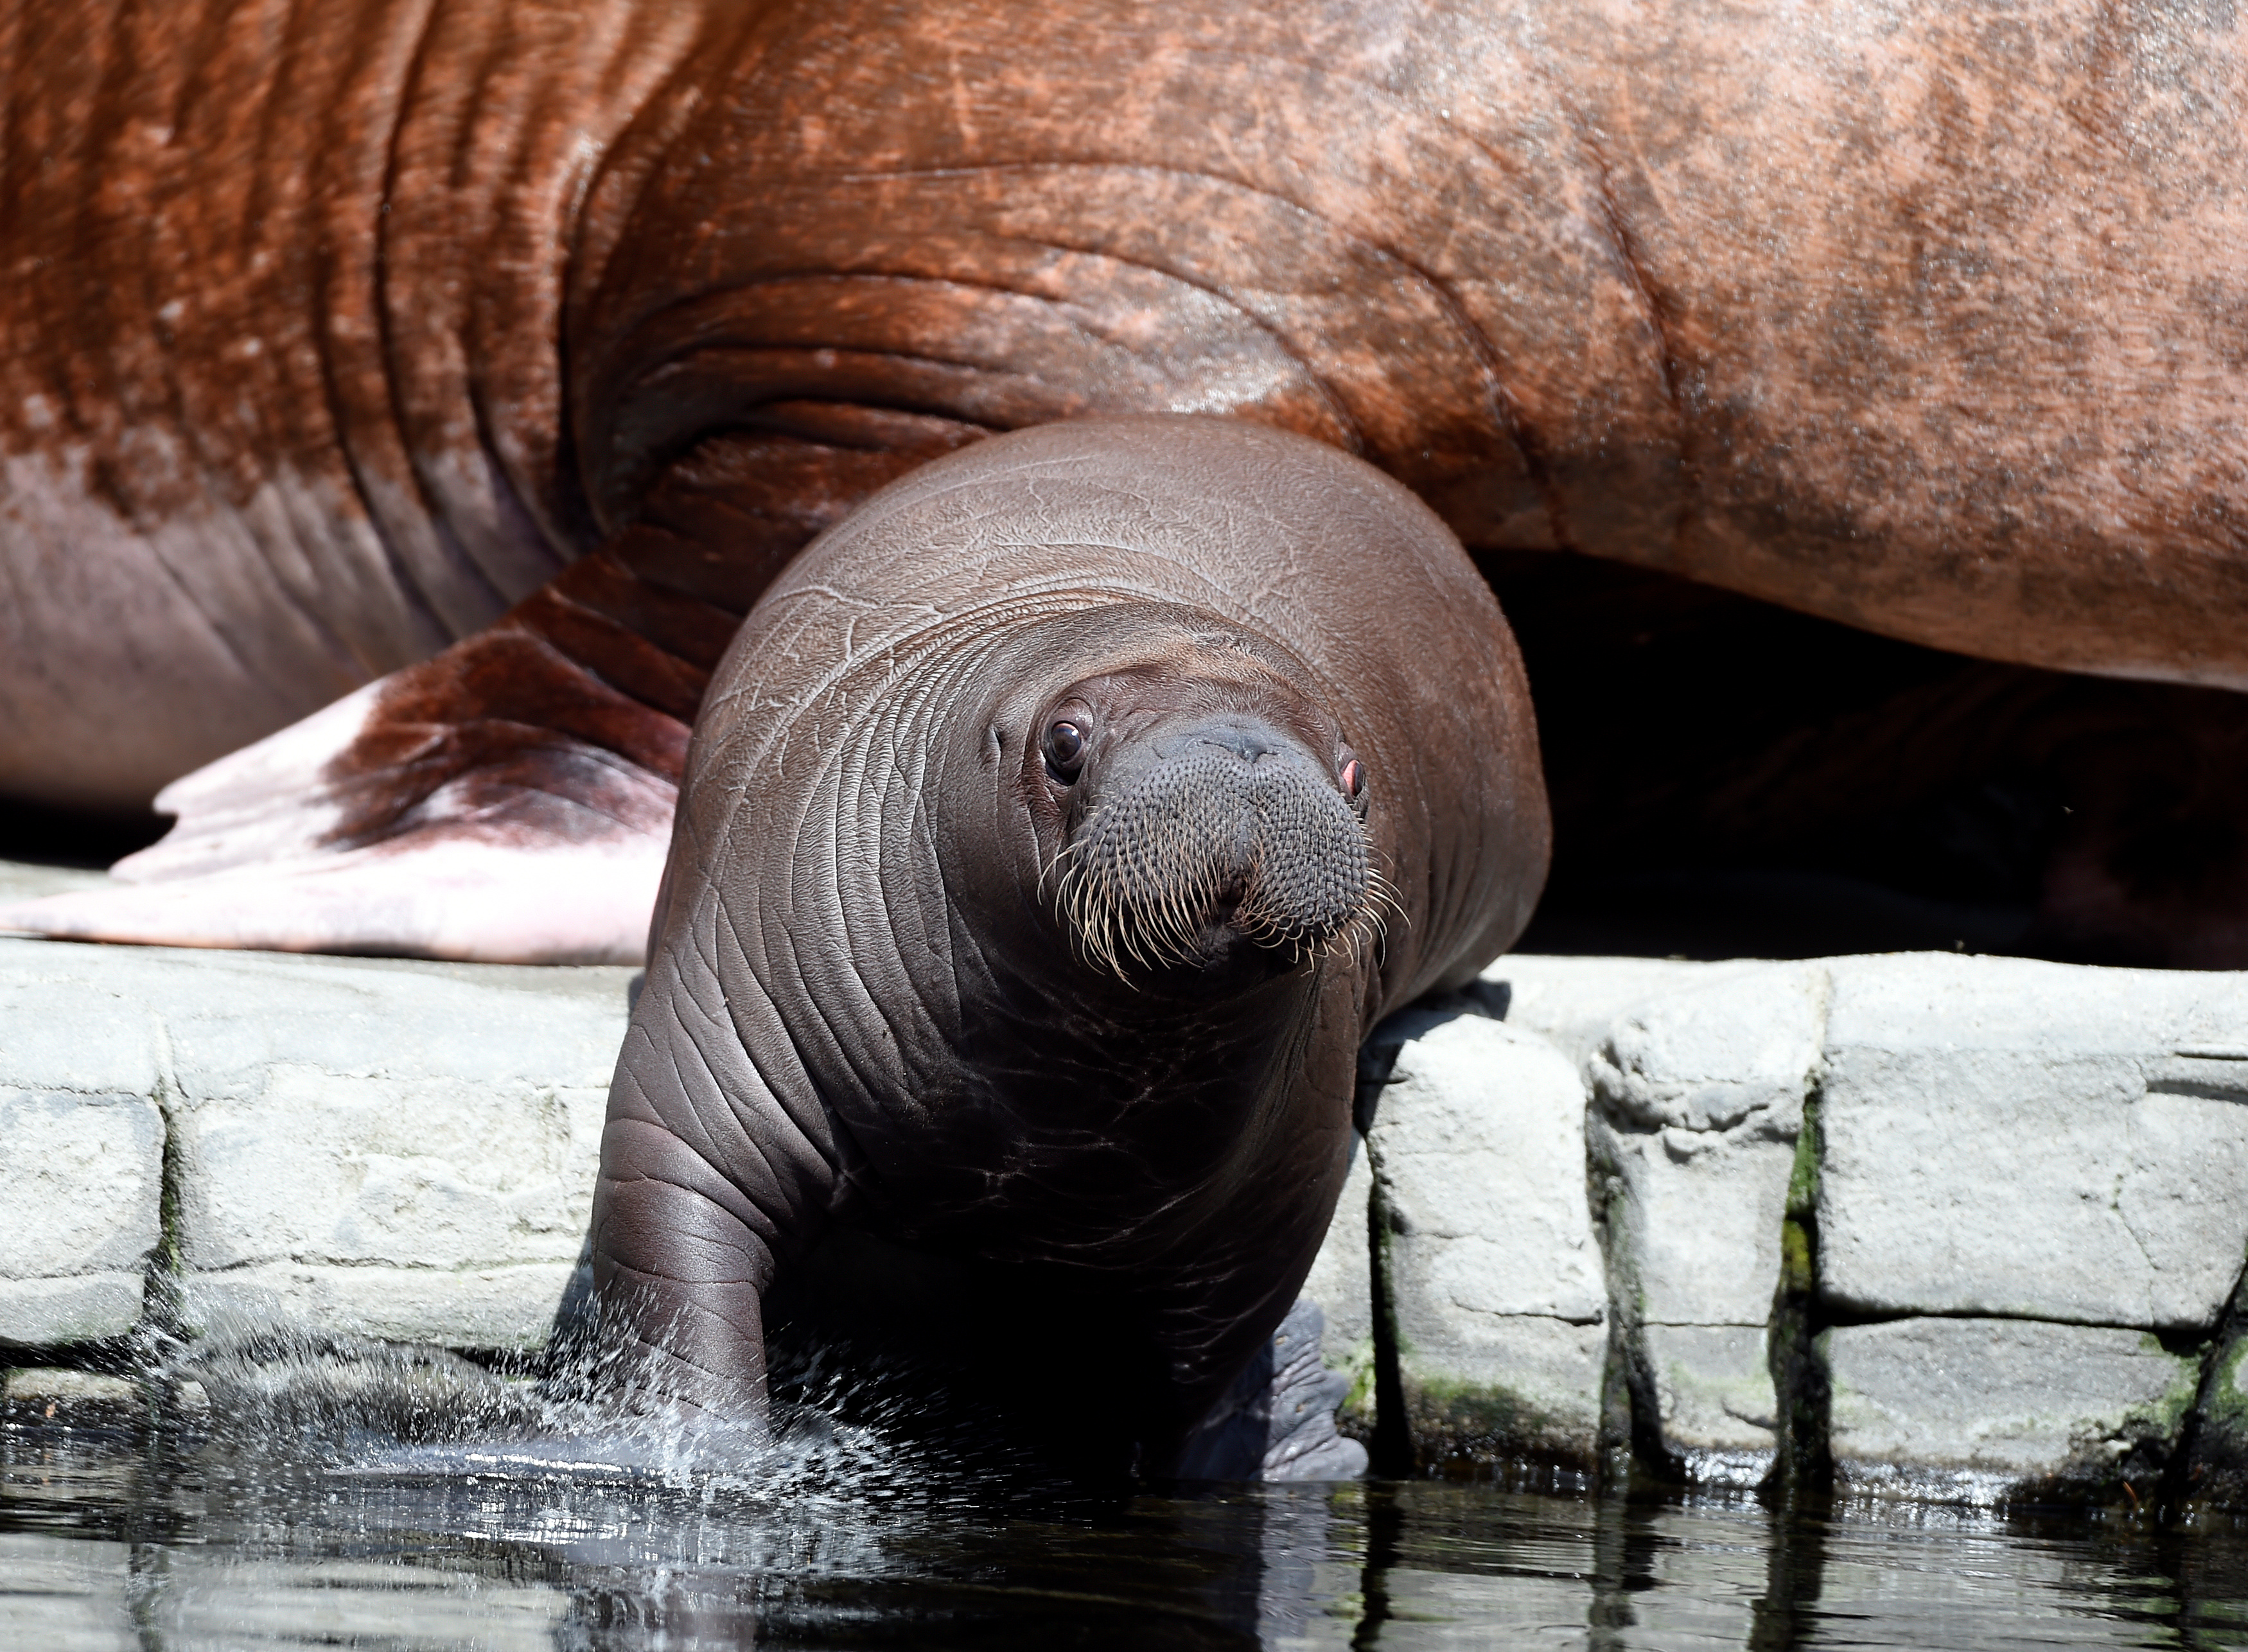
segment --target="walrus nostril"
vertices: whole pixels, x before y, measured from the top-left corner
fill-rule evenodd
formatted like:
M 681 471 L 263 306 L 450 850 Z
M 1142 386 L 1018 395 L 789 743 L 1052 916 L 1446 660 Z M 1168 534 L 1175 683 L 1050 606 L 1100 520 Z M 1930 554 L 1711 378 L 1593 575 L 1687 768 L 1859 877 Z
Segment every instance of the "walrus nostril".
M 1153 748 L 1158 758 L 1174 762 L 1210 749 L 1223 751 L 1253 765 L 1258 759 L 1288 751 L 1290 743 L 1271 730 L 1245 722 L 1201 725 L 1186 733 L 1157 740 Z
M 1229 752 L 1251 764 L 1282 749 L 1278 740 L 1261 731 L 1247 728 L 1228 727 L 1204 732 L 1201 737 L 1203 744 Z

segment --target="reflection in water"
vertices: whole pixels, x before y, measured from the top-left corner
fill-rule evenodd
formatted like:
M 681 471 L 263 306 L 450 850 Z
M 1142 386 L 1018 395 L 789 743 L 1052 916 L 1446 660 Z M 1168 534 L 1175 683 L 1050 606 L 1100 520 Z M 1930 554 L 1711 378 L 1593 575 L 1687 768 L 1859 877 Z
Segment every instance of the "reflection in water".
M 877 1442 L 802 1451 L 757 1472 L 687 1460 L 607 1466 L 322 1436 L 315 1451 L 261 1450 L 175 1423 L 156 1432 L 12 1423 L 0 1436 L 0 1649 L 631 1649 L 813 1645 L 867 1647 L 1639 1648 L 2248 1646 L 2248 1545 L 2229 1527 L 2166 1533 L 2127 1522 L 2010 1520 L 1964 1511 L 1866 1507 L 1787 1519 L 1748 1500 L 1689 1505 L 1539 1497 L 1435 1482 L 1073 1498 L 952 1463 L 908 1462 Z

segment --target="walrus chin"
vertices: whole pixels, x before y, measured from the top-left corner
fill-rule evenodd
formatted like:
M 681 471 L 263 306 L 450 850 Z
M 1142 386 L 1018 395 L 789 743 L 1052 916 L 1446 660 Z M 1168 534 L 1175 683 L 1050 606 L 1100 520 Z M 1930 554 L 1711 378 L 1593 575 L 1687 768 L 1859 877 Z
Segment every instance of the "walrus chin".
M 1128 982 L 1134 971 L 1217 965 L 1246 943 L 1271 956 L 1266 967 L 1292 967 L 1339 944 L 1355 945 L 1379 934 L 1384 884 L 1370 861 L 1362 818 L 1363 785 L 1354 758 L 1343 766 L 1360 792 L 1355 799 L 1296 741 L 1258 722 L 1226 717 L 1137 741 L 1111 761 L 1097 795 L 1088 799 L 1054 867 L 1056 906 L 1076 945 L 1088 960 Z

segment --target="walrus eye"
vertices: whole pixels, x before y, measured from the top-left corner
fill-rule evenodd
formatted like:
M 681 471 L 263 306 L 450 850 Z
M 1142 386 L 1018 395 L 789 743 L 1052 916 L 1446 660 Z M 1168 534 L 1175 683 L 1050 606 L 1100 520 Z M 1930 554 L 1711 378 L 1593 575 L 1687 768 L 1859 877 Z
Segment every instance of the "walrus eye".
M 1339 778 L 1349 800 L 1354 804 L 1362 798 L 1365 791 L 1365 777 L 1362 764 L 1354 757 L 1344 764 Z
M 1062 720 L 1051 724 L 1045 735 L 1044 755 L 1048 770 L 1056 780 L 1066 785 L 1073 783 L 1082 767 L 1086 743 L 1081 728 L 1075 722 Z

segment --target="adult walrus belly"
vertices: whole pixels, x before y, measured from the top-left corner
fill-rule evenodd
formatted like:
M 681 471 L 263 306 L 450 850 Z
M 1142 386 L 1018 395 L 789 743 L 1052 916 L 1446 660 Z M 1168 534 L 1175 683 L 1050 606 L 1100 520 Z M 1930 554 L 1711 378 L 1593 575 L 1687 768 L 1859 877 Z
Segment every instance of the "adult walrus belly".
M 1215 420 L 1081 422 L 1013 435 L 932 465 L 884 491 L 798 559 L 750 615 L 714 679 L 690 755 L 648 969 L 612 1092 L 592 1239 L 605 1324 L 623 1335 L 634 1384 L 720 1414 L 762 1412 L 765 1304 L 830 1227 L 1006 1272 L 986 1276 L 1056 1390 L 1149 1470 L 1255 1470 L 1196 1450 L 1195 1430 L 1287 1311 L 1326 1229 L 1347 1163 L 1358 1045 L 1384 1009 L 1471 976 L 1520 929 L 1544 875 L 1548 830 L 1526 693 L 1509 630 L 1479 576 L 1433 512 L 1370 467 L 1301 438 Z M 1391 571 L 1378 598 L 1367 591 L 1367 566 Z M 1092 1325 L 1075 1355 L 1058 1327 Z
M 112 889 L 0 916 L 45 934 L 522 959 L 638 956 L 695 708 L 733 626 L 812 535 L 911 467 L 992 433 L 1094 414 L 1203 411 L 1298 431 L 1365 458 L 1422 497 L 1478 556 L 1635 566 L 1915 645 L 2039 671 L 2183 686 L 2123 731 L 2128 757 L 2176 705 L 2199 732 L 2154 785 L 2128 763 L 2036 804 L 2053 840 L 2026 868 L 2060 915 L 2128 908 L 2173 962 L 2248 960 L 2248 539 L 2242 316 L 2248 315 L 2248 52 L 2230 12 L 2058 0 L 1998 25 L 1933 0 L 1869 10 L 1557 0 L 947 0 L 887 10 L 865 0 L 81 0 L 7 12 L 8 136 L 0 148 L 0 794 L 81 806 L 164 805 L 179 824 Z M 1583 740 L 1592 778 L 1645 779 L 1720 843 L 1779 815 L 1815 840 L 1863 824 L 1925 749 L 1957 747 L 1957 717 L 1916 677 L 1916 723 L 1882 746 L 1785 729 L 1747 755 L 1683 744 L 1800 699 L 1801 682 L 1765 679 L 1721 716 L 1700 695 L 1718 643 L 1695 640 L 1648 677 L 1593 668 L 1589 684 L 1649 681 Z M 1567 666 L 1649 628 L 1602 605 L 1552 654 Z M 1669 816 L 1593 786 L 1585 824 Z M 2040 723 L 2044 748 L 2077 751 L 2090 710 Z M 1808 749 L 1836 776 L 1776 796 Z M 1700 811 L 1712 787 L 1758 807 Z

